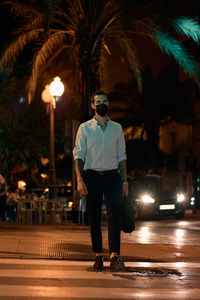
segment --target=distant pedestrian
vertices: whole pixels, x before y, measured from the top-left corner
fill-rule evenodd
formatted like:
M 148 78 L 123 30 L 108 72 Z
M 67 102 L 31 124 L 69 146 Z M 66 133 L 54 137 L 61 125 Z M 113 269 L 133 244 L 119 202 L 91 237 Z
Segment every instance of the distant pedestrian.
M 104 195 L 107 208 L 108 220 L 108 233 L 110 260 L 110 270 L 120 270 L 124 268 L 124 264 L 120 257 L 120 224 L 119 220 L 120 212 L 120 207 L 122 196 L 128 196 L 128 186 L 126 174 L 126 162 L 125 141 L 123 131 L 120 124 L 110 120 L 108 113 L 109 102 L 107 95 L 101 91 L 93 94 L 91 98 L 91 107 L 95 110 L 95 114 L 94 118 L 80 125 L 77 134 L 75 147 L 73 151 L 75 162 L 75 167 L 77 179 L 77 189 L 81 195 L 87 195 L 88 199 L 89 214 L 91 235 L 93 249 L 96 254 L 96 258 L 93 268 L 98 271 L 103 269 L 102 235 L 101 226 L 102 199 Z
M 0 219 L 1 221 L 5 221 L 6 217 L 6 201 L 7 197 L 6 193 L 5 186 L 3 186 L 1 187 L 0 198 Z
M 0 220 L 5 221 L 5 217 L 6 201 L 6 196 L 5 181 L 5 180 L 1 173 L 0 176 Z
M 7 201 L 8 213 L 8 217 L 10 222 L 16 222 L 17 213 L 18 207 L 18 195 L 17 190 L 13 189 L 15 188 L 10 188 L 8 191 Z
M 0 183 L 2 186 L 5 182 L 5 181 L 4 177 L 0 174 Z

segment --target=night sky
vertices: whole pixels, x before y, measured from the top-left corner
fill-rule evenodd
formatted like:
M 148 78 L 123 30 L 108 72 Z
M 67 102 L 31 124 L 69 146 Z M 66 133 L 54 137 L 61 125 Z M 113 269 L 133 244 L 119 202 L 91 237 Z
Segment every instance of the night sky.
M 111 90 L 114 85 L 121 82 L 126 82 L 131 80 L 132 76 L 129 66 L 127 62 L 122 60 L 119 48 L 112 44 L 109 46 L 112 54 L 107 56 L 107 68 L 106 73 L 108 74 L 103 74 L 104 81 L 102 87 L 106 92 Z M 156 77 L 170 61 L 169 57 L 161 52 L 161 50 L 156 47 L 149 41 L 140 40 L 138 43 L 137 48 L 141 65 L 143 69 L 148 64 L 152 69 L 153 77 Z M 1 29 L 0 33 L 1 49 L 5 49 L 6 45 L 8 45 L 9 41 L 12 37 L 13 32 L 17 23 L 9 16 L 9 11 L 7 8 L 3 7 L 0 12 L 0 19 Z
M 108 93 L 117 83 L 130 81 L 133 77 L 129 66 L 127 62 L 122 62 L 119 47 L 117 48 L 115 44 L 110 44 L 111 56 L 107 55 L 107 69 L 105 74 L 103 74 L 103 83 L 102 88 Z M 153 78 L 156 78 L 167 66 L 167 65 L 173 61 L 173 59 L 169 58 L 166 54 L 162 53 L 160 49 L 151 42 L 143 39 L 139 39 L 137 43 L 137 49 L 139 57 L 140 63 L 143 70 L 148 64 L 152 71 Z M 0 20 L 1 28 L 0 35 L 1 45 L 1 49 L 5 49 L 6 45 L 8 45 L 11 37 L 10 33 L 14 30 L 16 23 L 9 18 L 9 11 L 6 7 L 1 7 L 0 16 L 1 16 Z M 184 2 L 187 9 L 187 5 L 196 5 L 197 1 L 193 0 L 188 2 L 185 0 Z M 168 3 L 172 3 L 169 0 Z

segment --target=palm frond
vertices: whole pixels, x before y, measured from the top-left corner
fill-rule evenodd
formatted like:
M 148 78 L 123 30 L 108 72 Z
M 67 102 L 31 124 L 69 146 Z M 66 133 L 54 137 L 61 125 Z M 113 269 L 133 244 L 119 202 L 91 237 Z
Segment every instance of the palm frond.
M 119 35 L 119 33 L 116 37 L 116 41 L 118 42 L 121 48 L 123 55 L 128 62 L 136 78 L 136 80 L 138 84 L 138 88 L 141 93 L 142 87 L 142 80 L 141 67 L 139 61 L 139 60 L 136 49 L 134 45 L 130 39 L 124 35 Z
M 14 64 L 15 63 L 17 58 L 19 55 L 25 48 L 28 44 L 37 39 L 40 33 L 43 32 L 43 29 L 39 28 L 31 31 L 27 33 L 25 33 L 21 35 L 13 42 L 10 45 L 5 51 L 3 55 L 0 60 L 0 70 L 2 70 L 4 66 L 5 66 L 11 62 Z
M 81 1 L 75 1 L 75 3 L 70 1 L 69 4 L 69 8 L 68 19 L 72 25 L 75 24 L 78 29 L 83 29 L 82 26 L 82 21 L 84 18 L 84 12 L 81 3 Z
M 76 32 L 74 29 L 74 27 L 69 25 L 67 27 L 65 22 L 64 24 L 64 21 L 60 20 L 57 20 L 56 23 L 58 24 L 59 28 L 63 28 L 63 33 L 64 31 L 67 35 L 74 36 L 75 36 Z
M 75 8 L 77 11 L 78 12 L 81 14 L 82 17 L 84 14 L 84 2 L 81 0 L 76 0 L 78 1 L 74 1 L 76 2 L 72 4 L 74 5 L 75 3 Z
M 105 24 L 105 20 L 107 20 L 107 19 L 110 14 L 111 17 L 111 15 L 115 18 L 109 18 L 113 20 L 118 16 L 119 18 L 119 7 L 120 6 L 116 5 L 115 1 L 98 1 L 100 2 L 98 6 L 96 3 L 96 18 L 91 20 L 95 22 L 93 22 L 94 31 L 95 30 L 96 30 L 102 25 L 100 24 Z M 93 14 L 92 10 L 91 9 L 91 14 Z M 107 21 L 106 21 L 107 24 L 109 22 Z M 110 25 L 110 22 L 109 23 Z
M 106 44 L 104 38 L 102 41 L 102 45 L 104 48 L 106 52 L 110 57 L 111 55 L 111 51 L 109 49 L 108 45 Z
M 96 28 L 97 25 L 98 27 L 99 17 L 101 14 L 98 12 L 102 12 L 102 8 L 103 2 L 96 1 L 95 5 L 94 5 L 91 7 L 90 8 L 89 16 L 90 20 L 89 24 L 90 24 L 92 31 L 94 32 Z
M 153 21 L 151 17 L 141 17 L 143 18 L 139 18 L 132 21 L 131 24 L 133 29 L 132 30 L 132 35 L 135 36 L 140 35 L 144 37 L 151 38 L 154 36 L 155 36 L 155 31 L 156 25 L 154 21 Z
M 144 17 L 142 18 L 134 19 L 131 23 L 131 28 L 124 31 L 121 24 L 118 21 L 113 23 L 112 25 L 107 28 L 105 34 L 106 36 L 110 36 L 124 33 L 125 31 L 126 35 L 131 36 L 133 41 L 135 37 L 140 36 L 144 38 L 147 38 L 151 40 L 155 37 L 155 29 L 156 25 L 150 17 Z
M 116 10 L 113 10 L 110 14 L 105 16 L 102 21 L 98 24 L 98 26 L 95 31 L 94 35 L 93 35 L 91 40 L 92 40 L 91 46 L 92 46 L 90 51 L 91 55 L 92 56 L 95 50 L 95 48 L 100 38 L 104 35 L 108 28 L 114 24 L 118 17 L 119 12 L 117 8 Z
M 108 64 L 108 55 L 111 56 L 111 53 L 104 39 L 102 39 L 101 53 L 100 58 L 99 67 L 100 83 L 109 81 L 108 74 L 107 66 Z
M 58 22 L 58 19 L 64 19 L 66 23 L 65 24 L 65 28 L 67 25 L 67 28 L 72 30 L 77 31 L 81 28 L 80 23 L 81 14 L 78 13 L 74 8 L 71 2 L 69 4 L 69 8 L 68 12 L 63 11 L 65 10 L 59 9 L 55 12 L 55 16 L 56 16 L 59 18 L 54 20 L 57 22 Z
M 48 39 L 37 53 L 34 60 L 33 64 L 31 77 L 29 78 L 27 86 L 27 90 L 29 95 L 29 102 L 31 102 L 35 92 L 38 79 L 42 68 L 55 51 L 55 50 L 60 48 L 60 46 L 64 43 L 65 39 L 65 34 L 63 33 L 57 33 L 50 35 Z
M 6 0 L 8 1 L 4 1 L 0 4 L 10 6 L 10 12 L 14 17 L 18 17 L 22 18 L 23 17 L 25 19 L 30 18 L 30 16 L 36 16 L 38 15 L 38 11 L 35 7 L 34 5 L 30 5 L 30 3 L 20 3 L 19 1 L 11 0 Z
M 161 30 L 157 30 L 156 33 L 156 38 L 155 40 L 161 49 L 163 51 L 174 58 L 175 60 L 186 73 L 188 73 L 191 77 L 195 79 L 195 80 L 199 85 L 200 74 L 199 69 L 197 64 L 193 58 L 188 52 L 181 44 L 180 42 L 171 36 L 166 32 L 162 32 Z
M 197 21 L 192 18 L 183 16 L 184 17 L 180 17 L 174 20 L 173 25 L 175 29 L 178 33 L 185 34 L 188 38 L 192 38 L 198 45 L 200 41 L 200 26 Z
M 43 26 L 42 21 L 43 23 L 43 16 L 42 14 L 38 16 L 33 19 L 32 17 L 31 20 L 26 24 L 22 26 L 17 28 L 17 30 L 12 34 L 17 35 L 18 35 L 22 33 L 22 32 L 24 33 L 38 28 Z

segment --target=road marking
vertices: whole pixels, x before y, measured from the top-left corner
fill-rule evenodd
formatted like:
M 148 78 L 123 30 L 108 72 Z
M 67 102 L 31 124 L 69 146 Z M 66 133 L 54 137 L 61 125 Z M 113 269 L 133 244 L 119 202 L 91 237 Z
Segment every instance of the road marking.
M 47 260 L 39 259 L 0 259 L 0 264 L 10 264 L 23 265 L 21 264 L 28 265 L 45 265 L 49 266 L 54 265 L 58 265 L 65 266 L 63 265 L 72 266 L 81 266 L 90 267 L 92 266 L 94 262 L 92 261 L 78 261 L 58 260 L 51 260 L 45 259 Z M 158 268 L 163 267 L 168 268 L 166 267 L 173 268 L 200 268 L 200 262 L 165 262 L 161 263 L 151 262 L 130 262 L 128 261 L 124 263 L 126 266 L 135 267 L 151 267 Z M 104 264 L 105 266 L 109 266 L 109 261 L 105 261 Z
M 12 297 L 12 299 L 19 299 L 23 297 L 35 297 L 36 300 L 40 297 L 46 297 L 50 299 L 56 299 L 61 298 L 78 300 L 83 299 L 139 299 L 154 300 L 199 299 L 200 291 L 200 275 L 200 263 L 188 263 L 184 262 L 164 263 L 132 262 L 126 262 L 126 266 L 132 268 L 136 268 L 136 274 L 140 270 L 147 270 L 151 268 L 155 270 L 175 269 L 186 274 L 182 278 L 178 276 L 155 278 L 149 276 L 141 277 L 132 273 L 121 272 L 113 274 L 108 272 L 88 272 L 87 268 L 92 266 L 93 261 L 72 261 L 21 259 L 0 259 L 0 295 L 0 299 L 6 299 L 6 297 Z M 109 266 L 108 260 L 104 265 Z
M 5 286 L 1 286 L 0 292 L 0 296 L 11 297 L 15 297 L 17 294 L 17 297 L 64 297 L 66 298 L 71 297 L 80 299 L 81 298 L 89 298 L 94 299 L 98 298 L 109 299 L 124 299 L 122 298 L 131 299 L 160 299 L 164 300 L 175 299 L 199 299 L 200 289 L 170 289 L 170 293 L 167 289 L 149 289 L 111 288 L 113 289 L 108 288 L 104 289 L 96 288 L 91 287 L 91 288 L 85 287 L 78 288 L 62 287 L 52 287 L 30 286 L 21 286 L 13 285 L 12 288 L 8 285 L 3 285 Z
M 0 278 L 2 277 L 6 277 L 27 278 L 48 278 L 48 279 L 52 278 L 77 279 L 83 279 L 81 278 L 88 279 L 100 279 L 104 276 L 106 276 L 104 274 L 112 276 L 112 273 L 94 272 L 88 272 L 87 270 L 83 271 L 76 271 L 78 270 L 73 271 L 73 269 L 70 271 L 65 271 L 45 270 L 13 270 L 1 269 Z M 117 278 L 113 277 L 112 278 L 112 279 L 117 280 Z

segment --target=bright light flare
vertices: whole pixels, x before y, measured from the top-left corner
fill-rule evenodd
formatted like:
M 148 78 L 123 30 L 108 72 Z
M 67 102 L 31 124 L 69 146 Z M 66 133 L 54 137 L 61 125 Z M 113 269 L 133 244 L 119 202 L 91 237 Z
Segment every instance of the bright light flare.
M 26 186 L 26 182 L 24 181 L 18 181 L 18 188 L 24 190 L 25 190 Z
M 181 221 L 177 223 L 179 224 L 177 225 L 184 226 L 188 226 L 189 223 L 186 221 Z
M 185 195 L 181 193 L 179 194 L 177 194 L 177 202 L 183 202 L 185 199 Z
M 53 82 L 50 84 L 49 89 L 51 95 L 56 97 L 56 96 L 60 97 L 63 93 L 64 91 L 64 87 L 63 83 L 62 83 L 60 78 L 58 76 L 56 77 L 55 77 Z
M 44 179 L 48 178 L 48 175 L 44 173 L 41 173 L 41 177 Z
M 175 236 L 178 238 L 183 238 L 185 235 L 185 231 L 181 229 L 176 229 L 175 232 Z
M 150 238 L 151 234 L 148 227 L 141 227 L 140 231 L 139 229 L 140 236 L 139 243 L 145 243 L 143 244 L 149 243 Z
M 153 199 L 150 195 L 146 194 L 144 195 L 142 195 L 141 198 L 142 202 L 145 203 L 155 203 L 155 199 Z
M 190 200 L 190 204 L 191 206 L 195 205 L 195 197 L 192 196 Z

